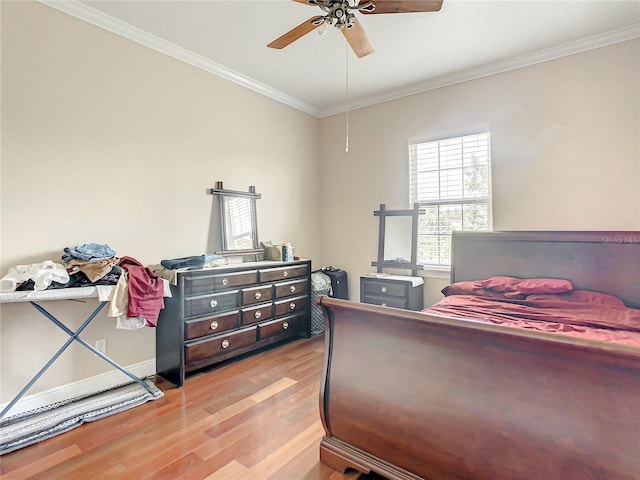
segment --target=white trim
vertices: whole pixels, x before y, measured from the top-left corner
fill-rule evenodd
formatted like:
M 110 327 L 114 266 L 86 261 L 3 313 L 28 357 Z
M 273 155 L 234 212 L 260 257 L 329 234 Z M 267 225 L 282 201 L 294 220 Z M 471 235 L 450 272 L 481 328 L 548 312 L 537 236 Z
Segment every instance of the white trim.
M 361 108 L 457 84 L 549 61 L 622 42 L 631 40 L 640 37 L 640 24 L 632 25 L 601 34 L 570 42 L 529 54 L 498 61 L 475 68 L 463 70 L 398 89 L 385 92 L 379 95 L 370 96 L 359 100 L 350 100 L 348 106 L 350 110 Z M 320 110 L 320 118 L 342 113 L 347 110 L 347 103 L 337 105 Z
M 114 370 L 34 394 L 22 397 L 11 409 L 7 414 L 9 416 L 56 403 L 65 400 L 79 396 L 91 394 L 123 384 L 132 381 L 130 378 L 118 370 Z M 155 358 L 124 367 L 139 378 L 143 378 L 156 374 Z M 10 402 L 0 404 L 0 411 L 2 411 Z
M 319 111 L 316 107 L 237 72 L 143 30 L 121 21 L 80 2 L 71 0 L 38 0 L 43 4 L 133 41 L 159 52 L 252 90 L 305 113 L 318 117 Z
M 445 266 L 440 267 L 432 266 L 424 266 L 422 271 L 419 272 L 419 275 L 426 278 L 432 278 L 445 279 L 449 280 L 451 275 L 450 266 Z
M 540 63 L 630 40 L 640 37 L 640 24 L 636 24 L 575 41 L 569 42 L 536 52 L 491 63 L 480 67 L 462 70 L 457 72 L 357 100 L 353 100 L 326 108 L 319 108 L 266 85 L 140 29 L 101 12 L 77 1 L 69 0 L 38 0 L 43 4 L 104 29 L 176 59 L 238 84 L 317 118 L 324 118 L 347 111 L 347 107 L 352 110 L 480 78 Z

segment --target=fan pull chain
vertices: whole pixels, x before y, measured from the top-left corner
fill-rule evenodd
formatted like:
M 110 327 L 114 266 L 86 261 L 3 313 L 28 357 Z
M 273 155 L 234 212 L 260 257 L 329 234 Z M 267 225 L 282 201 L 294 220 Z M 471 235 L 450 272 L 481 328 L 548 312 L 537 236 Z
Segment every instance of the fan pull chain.
M 347 97 L 346 104 L 346 137 L 345 152 L 349 153 L 349 60 L 348 62 L 349 56 L 349 47 L 348 42 L 345 42 L 345 48 L 346 56 L 345 54 L 346 62 L 346 99 Z

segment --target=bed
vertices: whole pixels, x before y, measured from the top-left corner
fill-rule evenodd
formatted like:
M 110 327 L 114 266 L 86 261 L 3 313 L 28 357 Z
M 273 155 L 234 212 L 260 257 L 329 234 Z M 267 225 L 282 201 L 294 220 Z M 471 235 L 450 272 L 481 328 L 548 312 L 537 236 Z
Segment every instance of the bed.
M 489 479 L 605 479 L 628 480 L 640 478 L 640 348 L 632 339 L 626 343 L 489 323 L 474 318 L 468 309 L 464 318 L 441 311 L 415 312 L 324 297 L 317 299 L 325 313 L 325 360 L 320 396 L 320 413 L 325 432 L 320 447 L 320 460 L 339 471 L 352 468 L 364 473 L 373 471 L 389 479 Z M 615 296 L 625 304 L 633 331 L 640 307 L 640 232 L 487 232 L 453 234 L 451 285 L 503 276 L 525 279 L 551 278 L 569 280 L 574 289 Z

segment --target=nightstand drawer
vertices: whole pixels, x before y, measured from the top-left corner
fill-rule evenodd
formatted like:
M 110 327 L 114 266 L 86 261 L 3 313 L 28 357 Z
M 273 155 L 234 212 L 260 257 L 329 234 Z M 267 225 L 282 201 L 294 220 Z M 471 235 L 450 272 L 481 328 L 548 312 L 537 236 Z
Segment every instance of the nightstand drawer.
M 256 327 L 252 327 L 224 335 L 217 336 L 213 338 L 185 345 L 185 351 L 186 363 L 193 363 L 201 360 L 255 343 L 257 338 Z
M 382 277 L 366 276 L 360 276 L 360 302 L 417 311 L 422 310 L 423 306 L 423 288 L 424 280 L 420 277 L 412 277 L 387 275 Z
M 239 327 L 239 310 L 235 310 L 230 312 L 214 316 L 208 317 L 204 319 L 189 320 L 185 321 L 185 338 L 189 340 L 209 335 L 213 335 L 228 330 Z
M 363 281 L 365 295 L 385 295 L 402 297 L 406 296 L 406 283 L 402 282 L 396 282 L 373 280 L 367 280 L 369 279 Z
M 362 302 L 372 304 L 391 307 L 405 309 L 407 308 L 407 299 L 402 297 L 392 297 L 369 295 L 364 295 Z

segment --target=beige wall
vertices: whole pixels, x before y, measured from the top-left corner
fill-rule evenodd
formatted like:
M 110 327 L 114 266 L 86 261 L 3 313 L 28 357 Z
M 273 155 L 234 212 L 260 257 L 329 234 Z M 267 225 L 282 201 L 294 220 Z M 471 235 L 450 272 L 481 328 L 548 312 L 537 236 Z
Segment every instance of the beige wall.
M 351 299 L 359 299 L 358 275 L 371 271 L 377 250 L 377 221 L 372 212 L 383 202 L 390 208 L 407 208 L 407 139 L 433 139 L 488 129 L 492 133 L 493 159 L 494 226 L 498 229 L 640 229 L 639 46 L 638 40 L 350 112 L 350 153 L 344 153 L 345 115 L 319 120 L 35 2 L 2 2 L 2 127 L 0 271 L 3 275 L 10 266 L 60 257 L 63 247 L 89 242 L 108 243 L 121 255 L 133 256 L 146 264 L 173 257 L 204 253 L 210 236 L 211 197 L 204 190 L 221 179 L 227 188 L 244 189 L 253 184 L 264 197 L 258 201 L 260 239 L 292 242 L 302 256 L 313 259 L 315 267 L 332 264 L 349 272 Z M 1 306 L 2 401 L 7 401 L 58 348 L 65 336 L 24 304 Z M 123 332 L 114 330 L 113 321 L 103 316 L 83 336 L 88 342 L 107 337 L 109 353 L 126 365 L 154 358 L 154 330 Z M 81 348 L 72 348 L 31 391 L 51 389 L 109 369 Z M 45 305 L 77 326 L 96 304 L 50 302 Z M 426 279 L 426 304 L 436 300 L 445 280 Z
M 148 265 L 164 259 L 205 253 L 209 238 L 212 197 L 204 192 L 219 179 L 227 188 L 245 190 L 252 184 L 263 197 L 258 202 L 259 238 L 292 242 L 300 255 L 317 261 L 320 253 L 320 227 L 317 222 L 317 119 L 227 81 L 105 31 L 36 2 L 2 2 L 2 127 L 0 275 L 4 275 L 9 267 L 51 259 L 59 261 L 64 247 L 90 242 L 107 243 L 121 256 L 129 255 Z M 67 338 L 27 304 L 1 306 L 2 401 L 7 401 Z M 115 331 L 114 321 L 103 315 L 83 336 L 90 343 L 106 337 L 108 353 L 125 365 L 155 358 L 154 329 L 131 332 Z M 67 352 L 29 393 L 65 384 L 111 369 L 79 346 Z M 63 318 L 71 316 L 75 327 L 97 303 L 48 302 L 44 305 Z
M 350 152 L 345 152 L 345 114 L 321 120 L 321 184 L 325 187 L 323 231 L 333 233 L 324 237 L 325 261 L 349 271 L 351 298 L 359 299 L 358 275 L 375 271 L 370 265 L 377 255 L 377 236 L 378 220 L 372 213 L 383 202 L 390 208 L 408 208 L 408 174 L 407 141 L 416 138 L 430 140 L 480 131 L 491 131 L 492 154 L 493 222 L 496 230 L 640 229 L 640 41 L 635 40 L 532 66 L 349 112 Z M 439 293 L 446 280 L 426 279 L 425 303 L 430 304 L 441 297 Z

